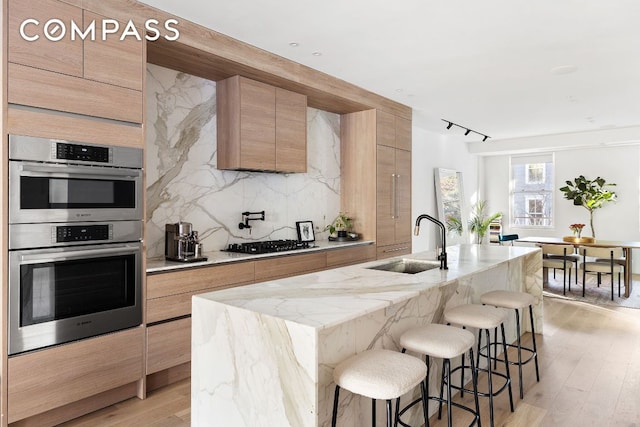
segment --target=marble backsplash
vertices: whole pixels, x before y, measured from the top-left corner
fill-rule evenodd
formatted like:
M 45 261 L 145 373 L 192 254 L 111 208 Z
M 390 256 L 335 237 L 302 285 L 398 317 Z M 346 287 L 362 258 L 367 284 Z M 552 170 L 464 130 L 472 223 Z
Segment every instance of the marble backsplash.
M 327 233 L 321 230 L 337 216 L 340 206 L 340 115 L 311 108 L 307 110 L 307 173 L 295 174 L 225 171 L 216 169 L 216 82 L 150 64 L 147 69 L 147 122 L 149 126 L 146 130 L 146 183 L 147 189 L 146 238 L 147 256 L 154 257 L 164 255 L 164 225 L 182 220 L 193 223 L 193 229 L 198 231 L 205 251 L 219 250 L 231 243 L 255 240 L 296 239 L 295 221 L 312 221 L 316 230 L 316 240 L 327 239 Z M 265 221 L 252 221 L 250 230 L 240 230 L 238 224 L 242 220 L 241 211 L 266 211 Z

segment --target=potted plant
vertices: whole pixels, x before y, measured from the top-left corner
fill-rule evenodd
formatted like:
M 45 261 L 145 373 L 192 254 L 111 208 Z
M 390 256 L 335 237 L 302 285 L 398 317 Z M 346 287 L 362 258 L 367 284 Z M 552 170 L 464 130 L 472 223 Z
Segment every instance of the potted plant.
M 483 239 L 487 232 L 491 223 L 496 220 L 502 217 L 502 213 L 500 212 L 489 215 L 486 212 L 487 204 L 485 200 L 479 200 L 472 208 L 472 215 L 469 224 L 469 230 L 476 235 L 476 243 L 482 245 Z
M 616 201 L 617 196 L 615 192 L 609 190 L 608 187 L 617 185 L 613 183 L 606 183 L 605 179 L 598 177 L 594 180 L 590 180 L 581 175 L 572 181 L 566 181 L 567 185 L 559 189 L 563 194 L 565 198 L 572 201 L 575 206 L 581 206 L 589 211 L 590 219 L 590 225 L 592 237 L 596 237 L 593 224 L 593 214 L 595 210 L 603 207 L 606 203 Z
M 352 218 L 345 213 L 344 212 L 340 212 L 333 222 L 325 227 L 325 231 L 329 231 L 330 235 L 337 235 L 338 238 L 346 238 L 348 231 L 350 231 L 352 224 Z

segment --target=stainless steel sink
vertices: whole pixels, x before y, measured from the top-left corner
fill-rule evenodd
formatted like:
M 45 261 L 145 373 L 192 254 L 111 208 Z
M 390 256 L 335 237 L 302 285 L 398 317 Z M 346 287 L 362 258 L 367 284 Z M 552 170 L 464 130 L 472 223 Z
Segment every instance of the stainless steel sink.
M 396 260 L 391 262 L 366 268 L 370 269 L 386 271 L 410 274 L 414 274 L 440 267 L 440 261 L 430 261 L 407 259 L 402 259 L 400 260 Z

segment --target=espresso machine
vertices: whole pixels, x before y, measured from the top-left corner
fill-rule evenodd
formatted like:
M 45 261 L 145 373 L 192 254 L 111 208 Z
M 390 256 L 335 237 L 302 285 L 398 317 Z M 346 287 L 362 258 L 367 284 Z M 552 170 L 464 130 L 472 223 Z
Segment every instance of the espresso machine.
M 174 261 L 187 262 L 204 261 L 208 259 L 202 255 L 202 243 L 199 243 L 198 232 L 192 230 L 192 224 L 187 222 L 180 222 L 172 224 L 165 224 L 165 259 Z

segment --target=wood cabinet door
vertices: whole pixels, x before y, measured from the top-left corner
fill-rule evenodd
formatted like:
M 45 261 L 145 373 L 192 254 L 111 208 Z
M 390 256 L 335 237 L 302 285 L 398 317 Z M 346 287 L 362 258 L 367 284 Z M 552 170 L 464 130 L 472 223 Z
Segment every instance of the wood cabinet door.
M 84 44 L 84 78 L 142 91 L 143 75 L 145 71 L 143 51 L 144 38 L 139 41 L 133 36 L 128 36 L 124 40 L 120 40 L 121 31 L 115 34 L 109 34 L 104 42 L 101 37 L 96 36 L 94 40 L 87 39 Z M 84 21 L 87 26 L 91 21 L 96 21 L 96 28 L 99 28 L 104 17 L 84 10 Z M 122 30 L 126 23 L 120 23 Z M 144 34 L 144 30 L 139 30 L 139 34 Z
M 240 168 L 256 170 L 275 170 L 276 163 L 275 132 L 275 87 L 262 83 L 243 78 L 240 79 Z
M 282 172 L 306 172 L 307 168 L 307 122 L 307 103 L 306 96 L 282 89 L 276 87 L 276 170 Z
M 395 221 L 395 243 L 406 242 L 410 242 L 412 238 L 411 203 L 411 152 L 403 150 L 397 149 L 395 153 L 396 170 L 397 214 Z
M 411 120 L 396 116 L 395 119 L 395 148 L 407 151 L 412 151 L 412 133 Z
M 395 119 L 394 115 L 385 112 L 381 110 L 376 110 L 376 142 L 378 145 L 382 145 L 395 148 L 396 145 L 395 140 Z
M 377 222 L 376 233 L 376 242 L 378 246 L 393 244 L 395 241 L 395 209 L 394 198 L 396 197 L 395 190 L 395 149 L 390 147 L 378 145 L 377 149 L 376 190 L 377 188 L 376 201 L 376 218 Z
M 8 5 L 9 22 L 8 27 L 8 61 L 14 63 L 78 77 L 83 77 L 83 41 L 78 38 L 72 42 L 70 35 L 70 21 L 74 22 L 82 28 L 83 22 L 82 9 L 57 0 L 9 0 Z M 60 41 L 51 41 L 44 36 L 44 26 L 48 25 L 48 32 L 53 35 L 62 34 L 62 29 L 58 24 L 46 24 L 53 18 L 60 19 L 66 26 L 66 35 Z M 40 24 L 28 23 L 24 25 L 24 34 L 29 37 L 39 36 L 36 41 L 27 41 L 20 35 L 20 27 L 26 19 L 36 19 Z
M 147 328 L 146 374 L 148 375 L 191 361 L 191 318 L 189 317 L 152 326 Z

